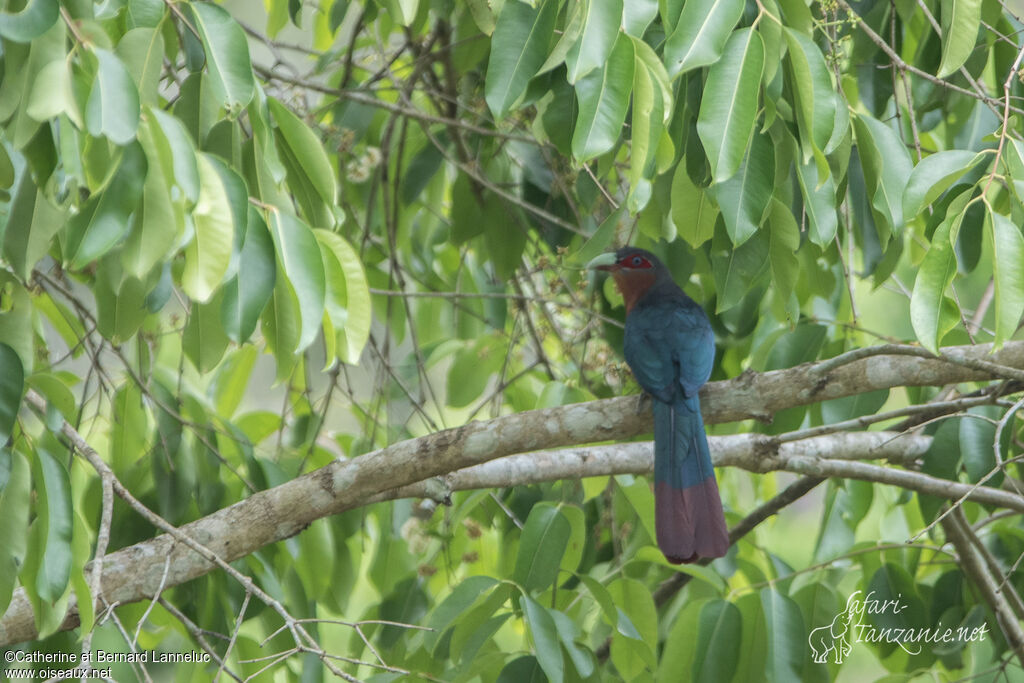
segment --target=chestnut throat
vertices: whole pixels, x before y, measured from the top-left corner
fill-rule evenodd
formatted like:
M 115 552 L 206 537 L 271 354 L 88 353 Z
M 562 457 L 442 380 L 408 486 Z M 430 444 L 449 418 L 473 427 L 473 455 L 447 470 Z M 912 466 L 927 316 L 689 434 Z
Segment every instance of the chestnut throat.
M 656 282 L 656 274 L 653 269 L 641 271 L 629 271 L 620 269 L 614 272 L 613 276 L 617 286 L 624 299 L 626 313 L 629 314 L 637 304 Z

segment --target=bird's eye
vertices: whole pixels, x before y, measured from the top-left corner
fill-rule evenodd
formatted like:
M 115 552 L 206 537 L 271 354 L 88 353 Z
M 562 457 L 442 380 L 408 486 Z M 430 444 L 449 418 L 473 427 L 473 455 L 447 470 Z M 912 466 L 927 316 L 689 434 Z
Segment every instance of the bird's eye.
M 643 261 L 643 259 L 639 256 L 633 256 L 631 260 L 632 265 L 638 267 L 642 265 Z

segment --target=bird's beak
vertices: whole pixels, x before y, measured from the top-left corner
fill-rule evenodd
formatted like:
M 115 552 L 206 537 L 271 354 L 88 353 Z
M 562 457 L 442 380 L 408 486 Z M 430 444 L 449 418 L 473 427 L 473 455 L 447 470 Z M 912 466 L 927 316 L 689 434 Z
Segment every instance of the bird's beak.
M 586 268 L 605 271 L 613 271 L 618 269 L 616 262 L 616 257 L 614 252 L 607 252 L 599 255 L 587 263 Z

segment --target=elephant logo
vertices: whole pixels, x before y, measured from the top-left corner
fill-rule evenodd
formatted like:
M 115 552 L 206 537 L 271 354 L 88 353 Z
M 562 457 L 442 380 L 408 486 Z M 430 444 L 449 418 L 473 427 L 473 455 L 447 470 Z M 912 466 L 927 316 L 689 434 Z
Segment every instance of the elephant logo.
M 841 664 L 845 657 L 849 655 L 852 649 L 850 642 L 849 635 L 852 617 L 850 609 L 846 609 L 836 615 L 830 625 L 818 627 L 811 631 L 808 638 L 808 642 L 813 654 L 813 661 L 817 663 L 826 663 L 830 653 L 833 654 L 833 661 L 837 664 Z

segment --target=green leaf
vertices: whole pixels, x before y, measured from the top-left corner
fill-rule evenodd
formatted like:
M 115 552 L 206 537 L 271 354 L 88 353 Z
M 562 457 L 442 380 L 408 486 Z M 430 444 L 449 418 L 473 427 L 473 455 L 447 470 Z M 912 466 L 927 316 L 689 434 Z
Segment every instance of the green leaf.
M 352 246 L 338 234 L 324 230 L 314 230 L 315 235 L 323 250 L 326 280 L 326 300 L 327 312 L 332 324 L 339 334 L 338 358 L 344 362 L 352 364 L 358 363 L 362 351 L 369 337 L 372 315 L 370 295 L 362 263 Z
M 612 244 L 619 224 L 626 212 L 625 206 L 621 205 L 618 209 L 611 212 L 575 254 L 568 259 L 569 263 L 584 265 L 601 253 L 607 250 Z
M 714 235 L 715 224 L 719 214 L 719 208 L 707 190 L 696 186 L 688 175 L 685 160 L 677 165 L 673 178 L 671 192 L 671 216 L 679 235 L 689 244 L 695 248 L 707 241 Z
M 712 568 L 698 564 L 673 564 L 668 562 L 658 548 L 652 545 L 641 547 L 634 556 L 636 561 L 659 564 L 681 574 L 686 574 L 705 583 L 715 591 L 724 594 L 727 590 L 727 585 L 720 575 Z
M 717 598 L 706 603 L 701 610 L 698 625 L 696 654 L 693 665 L 691 681 L 729 681 L 732 677 L 741 656 L 739 648 L 741 642 L 742 622 L 740 610 L 733 603 Z
M 105 136 L 117 145 L 125 145 L 134 138 L 139 124 L 140 109 L 139 94 L 135 84 L 125 66 L 116 55 L 104 49 L 94 48 L 93 52 L 97 58 L 98 68 L 86 105 L 85 120 L 89 134 L 98 137 Z
M 17 13 L 4 12 L 0 13 L 0 36 L 12 41 L 22 43 L 27 43 L 40 36 L 56 23 L 59 15 L 59 0 L 29 0 L 25 7 Z
M 246 395 L 246 391 L 259 355 L 256 347 L 252 345 L 242 345 L 234 351 L 229 353 L 218 369 L 212 387 L 213 399 L 216 405 L 218 414 L 226 418 L 230 418 L 234 416 Z M 161 410 L 158 414 L 159 419 L 170 417 L 167 413 Z M 160 437 L 164 437 L 162 428 Z
M 769 241 L 760 231 L 738 247 L 733 247 L 730 242 L 720 245 L 717 238 L 713 240 L 712 265 L 712 272 L 718 294 L 716 309 L 717 314 L 728 310 L 739 303 L 763 277 L 769 273 L 770 267 L 768 256 L 769 250 Z
M 888 400 L 890 393 L 888 388 L 874 391 L 821 402 L 821 407 L 823 420 L 828 424 L 877 413 Z
M 159 106 L 158 90 L 163 73 L 163 60 L 165 55 L 163 33 L 159 30 L 147 26 L 130 29 L 119 41 L 116 50 L 118 55 L 126 66 L 136 85 L 141 103 L 150 106 Z
M 419 5 L 419 0 L 385 0 L 385 4 L 391 17 L 398 24 L 407 27 L 411 25 L 416 17 Z
M 623 5 L 622 28 L 628 34 L 637 38 L 642 38 L 647 28 L 658 14 L 658 0 L 630 0 Z
M 564 572 L 575 573 L 581 561 L 586 543 L 587 533 L 586 519 L 584 511 L 580 507 L 570 504 L 564 504 L 559 509 L 570 524 L 571 533 L 560 563 L 560 567 Z
M 66 115 L 79 129 L 84 127 L 83 118 L 73 90 L 71 65 L 66 57 L 54 60 L 42 68 L 31 87 L 26 109 L 26 113 L 35 120 L 42 121 L 54 118 L 61 114 Z
M 773 147 L 766 136 L 754 136 L 746 157 L 738 172 L 729 179 L 714 186 L 713 191 L 717 205 L 723 207 L 722 213 L 728 235 L 735 246 L 739 246 L 756 232 L 767 216 L 774 186 L 775 161 Z
M 635 511 L 638 522 L 646 532 L 649 539 L 653 541 L 656 537 L 654 497 L 650 486 L 646 479 L 620 475 L 614 478 L 623 495 Z
M 309 127 L 299 118 L 274 98 L 268 98 L 267 103 L 277 125 L 291 153 L 301 161 L 303 175 L 322 200 L 329 205 L 333 205 L 337 202 L 336 191 L 337 183 L 333 168 L 321 142 Z
M 575 85 L 577 81 L 595 69 L 604 65 L 616 40 L 623 14 L 623 0 L 582 0 L 582 31 L 578 40 L 569 49 L 565 59 L 567 70 L 566 77 L 569 83 Z
M 734 604 L 740 612 L 743 624 L 740 647 L 743 654 L 738 663 L 737 669 L 732 680 L 736 682 L 767 679 L 771 672 L 765 668 L 768 658 L 768 636 L 764 608 L 762 604 L 763 590 L 759 594 L 747 593 L 737 598 Z M 796 638 L 793 643 L 798 647 L 804 643 L 805 638 Z M 800 675 L 794 680 L 801 680 Z
M 722 182 L 732 177 L 739 168 L 753 133 L 758 109 L 758 98 L 764 62 L 764 47 L 759 34 L 750 28 L 735 31 L 726 43 L 721 58 L 711 66 L 704 89 L 697 124 L 697 131 L 708 157 L 715 182 Z
M 666 637 L 665 646 L 660 658 L 656 680 L 665 682 L 678 680 L 691 672 L 696 657 L 697 639 L 693 636 L 698 632 L 700 615 L 708 599 L 703 597 L 696 597 L 683 603 Z
M 773 588 L 767 588 L 760 591 L 760 595 L 767 634 L 768 651 L 767 656 L 766 680 L 784 683 L 801 679 L 801 671 L 806 652 L 807 633 L 799 607 L 792 599 Z
M 823 182 L 819 179 L 817 165 L 813 163 L 796 164 L 797 178 L 804 201 L 804 210 L 810 230 L 809 237 L 811 241 L 824 249 L 835 239 L 838 227 L 838 217 L 836 209 L 836 193 L 834 179 L 830 174 Z
M 130 339 L 138 330 L 145 319 L 147 312 L 146 299 L 149 288 L 141 281 L 131 276 L 122 277 L 117 267 L 99 267 L 93 287 L 97 310 L 97 328 L 104 337 L 118 344 Z
M 493 264 L 498 277 L 503 280 L 510 279 L 522 262 L 522 257 L 527 241 L 526 222 L 522 213 L 517 207 L 510 207 L 506 201 L 494 195 L 488 194 L 483 209 L 484 240 L 488 257 Z
M 579 646 L 576 641 L 580 639 L 581 635 L 579 626 L 568 616 L 564 612 L 553 610 L 547 610 L 553 619 L 561 644 L 569 655 L 574 667 L 581 677 L 588 678 L 593 674 L 596 668 L 595 656 L 588 648 Z
M 433 608 L 424 625 L 433 630 L 424 635 L 424 641 L 429 651 L 433 654 L 445 631 L 462 615 L 468 612 L 469 608 L 479 601 L 484 593 L 489 591 L 498 583 L 497 579 L 480 575 L 467 577 L 455 586 L 447 597 Z
M 6 343 L 17 353 L 26 374 L 31 374 L 34 357 L 33 353 L 34 347 L 33 341 L 37 327 L 34 323 L 32 299 L 26 289 L 12 279 L 1 287 L 3 305 L 0 308 L 0 343 Z M 0 276 L 0 283 L 4 283 L 7 278 Z
M 619 613 L 614 603 L 614 600 L 605 586 L 591 576 L 582 573 L 579 577 L 601 609 L 606 622 L 610 626 L 616 628 L 620 623 Z M 628 628 L 631 636 L 635 633 L 636 639 L 640 638 L 639 634 L 635 632 L 635 628 L 630 621 Z M 623 623 L 628 622 L 628 617 L 627 617 Z
M 0 342 L 0 448 L 4 447 L 10 439 L 20 407 L 24 385 L 24 371 L 20 358 L 13 348 L 5 343 Z
M 788 46 L 787 63 L 790 67 L 791 83 L 795 93 L 797 121 L 800 129 L 804 163 L 810 160 L 814 150 L 823 150 L 828 146 L 835 124 L 837 104 L 828 68 L 821 50 L 808 36 L 786 28 L 784 35 Z
M 910 307 L 911 322 L 917 338 L 925 348 L 936 354 L 942 337 L 950 328 L 948 311 L 946 311 L 945 293 L 950 285 L 957 270 L 956 256 L 952 244 L 965 212 L 959 212 L 946 218 L 934 232 L 929 249 L 918 271 L 911 298 Z M 957 321 L 954 316 L 953 325 Z
M 483 208 L 483 200 L 474 189 L 474 182 L 465 174 L 460 173 L 452 184 L 451 193 L 451 218 L 452 224 L 451 239 L 454 244 L 462 244 L 483 232 L 485 227 Z
M 941 4 L 942 32 L 942 47 L 941 60 L 937 74 L 937 78 L 944 78 L 956 71 L 967 61 L 974 49 L 981 23 L 981 0 L 943 0 Z
M 941 194 L 971 169 L 973 162 L 981 156 L 969 150 L 948 150 L 932 154 L 920 161 L 911 172 L 902 196 L 903 224 L 914 219 L 921 209 L 930 204 Z
M 181 120 L 156 108 L 148 108 L 146 114 L 152 116 L 163 136 L 163 140 L 160 144 L 166 144 L 171 151 L 173 162 L 173 177 L 176 186 L 181 189 L 187 202 L 193 204 L 197 202 L 200 194 L 200 179 L 195 147 Z
M 181 278 L 182 288 L 189 297 L 200 302 L 209 301 L 227 273 L 234 243 L 235 222 L 225 183 L 212 160 L 203 152 L 197 155 L 200 185 L 199 200 L 193 212 L 195 235 L 186 247 L 184 268 Z
M 538 71 L 543 64 L 552 38 L 559 4 L 556 0 L 541 0 L 536 7 L 517 1 L 505 3 L 498 18 L 491 42 L 491 49 L 485 81 L 485 98 L 489 108 L 496 118 L 503 118 L 525 91 L 530 80 Z
M 996 458 L 994 439 L 996 427 L 992 421 L 993 413 L 980 409 L 972 409 L 971 416 L 960 420 L 958 433 L 959 449 L 968 481 L 979 484 L 984 478 L 986 485 L 999 488 L 1004 479 L 1004 474 L 998 470 L 1000 466 Z
M 151 418 L 139 389 L 131 384 L 125 384 L 117 392 L 114 398 L 113 413 L 113 423 L 110 434 L 110 450 L 113 469 L 118 472 L 128 471 L 146 452 L 150 438 L 150 430 Z
M 445 159 L 445 153 L 450 141 L 447 132 L 442 130 L 437 134 L 436 141 L 428 139 L 412 158 L 403 171 L 401 182 L 401 196 L 403 204 L 408 205 L 420 199 L 424 191 L 442 166 Z
M 496 683 L 547 683 L 547 677 L 537 658 L 530 656 L 524 656 L 511 661 L 502 668 L 498 675 Z
M 139 27 L 157 28 L 165 15 L 166 7 L 164 3 L 153 0 L 129 0 L 124 15 L 125 22 L 128 29 Z
M 13 186 L 15 178 L 15 171 L 9 154 L 6 148 L 0 145 L 0 189 L 6 190 Z
M 48 199 L 45 193 L 37 189 L 29 173 L 25 173 L 22 178 L 17 191 L 3 238 L 3 254 L 12 269 L 24 280 L 28 281 L 35 266 L 50 250 L 53 237 L 63 228 L 67 218 L 65 213 Z
M 800 234 L 799 227 L 790 209 L 773 195 L 769 207 L 770 242 L 769 251 L 771 265 L 772 279 L 777 291 L 784 294 L 793 292 L 797 282 L 799 267 L 799 262 L 795 254 L 800 244 Z
M 880 233 L 883 249 L 888 241 L 888 237 L 903 226 L 902 197 L 913 167 L 910 155 L 899 136 L 889 127 L 871 116 L 861 113 L 854 120 L 854 130 L 867 191 L 871 199 L 872 210 L 876 221 L 885 226 L 886 230 Z
M 216 368 L 222 359 L 229 340 L 222 323 L 220 296 L 215 296 L 207 303 L 193 302 L 182 337 L 182 349 L 202 375 Z
M 558 634 L 554 620 L 547 609 L 533 600 L 527 595 L 522 594 L 522 603 L 525 619 L 531 634 L 537 659 L 545 673 L 551 681 L 560 682 L 564 680 L 565 664 L 560 645 Z
M 664 51 L 664 59 L 668 72 L 673 78 L 689 70 L 714 63 L 719 57 L 733 29 L 742 16 L 744 5 L 743 0 L 688 0 L 683 7 L 674 31 L 666 39 Z
M 447 403 L 454 407 L 465 407 L 480 396 L 490 381 L 492 376 L 499 371 L 504 360 L 505 345 L 498 343 L 492 335 L 478 338 L 475 342 L 465 344 L 455 355 L 455 359 L 449 369 L 447 381 Z
M 240 252 L 246 229 L 251 206 L 249 199 L 248 189 L 243 178 L 224 162 L 221 157 L 211 154 L 207 157 L 216 170 L 222 182 L 231 213 L 233 229 L 231 254 L 227 273 L 224 275 L 223 282 L 235 276 L 238 269 Z
M 275 210 L 270 213 L 270 224 L 283 274 L 294 292 L 299 308 L 300 331 L 295 348 L 289 351 L 299 352 L 307 348 L 316 338 L 324 311 L 326 292 L 326 279 L 321 251 L 315 236 L 309 226 L 294 216 L 281 210 Z M 287 350 L 278 348 L 278 355 Z
M 1010 182 L 1019 201 L 1024 197 L 1024 143 L 1008 136 L 1004 153 L 1001 158 L 1001 168 Z
M 490 4 L 487 0 L 467 0 L 468 9 L 473 21 L 479 30 L 489 37 L 492 36 L 495 28 L 495 19 Z
M 992 232 L 994 282 L 995 298 L 995 329 L 994 348 L 998 348 L 1016 332 L 1024 312 L 1024 238 L 1019 227 L 1006 216 L 992 211 L 990 206 L 986 205 L 986 216 Z
M 131 215 L 136 209 L 142 196 L 143 185 L 147 170 L 147 162 L 141 146 L 136 142 L 125 148 L 116 172 L 105 190 L 90 198 L 81 211 L 70 219 L 67 226 L 68 236 L 64 251 L 73 269 L 81 269 L 105 254 L 129 232 Z
M 392 592 L 381 601 L 379 606 L 380 618 L 386 621 L 404 623 L 417 623 L 427 610 L 428 599 L 422 587 L 415 578 L 407 578 L 398 583 Z M 401 628 L 388 624 L 380 633 L 380 640 L 382 645 L 389 648 L 395 645 L 403 633 Z M 312 580 L 316 580 L 316 567 L 327 562 L 307 561 L 307 574 Z M 331 575 L 325 572 L 326 576 L 321 575 L 318 580 L 323 581 Z M 323 544 L 314 544 L 310 549 L 315 552 L 318 545 L 322 548 Z M 316 595 L 316 591 L 307 590 L 307 594 Z
M 230 340 L 236 343 L 241 343 L 249 339 L 256 327 L 259 317 L 272 295 L 276 279 L 276 262 L 273 241 L 263 218 L 254 208 L 250 206 L 237 274 L 225 287 L 221 311 L 224 330 Z
M 329 520 L 321 519 L 315 521 L 298 536 L 299 553 L 296 559 L 295 568 L 307 596 L 315 600 L 322 600 L 330 589 L 333 578 L 337 550 Z M 414 580 L 410 580 L 380 602 L 380 619 L 417 623 L 427 610 L 428 600 L 421 587 Z M 394 626 L 380 630 L 380 641 L 389 645 L 399 638 L 402 630 Z
M 949 419 L 941 421 L 933 437 L 931 444 L 923 459 L 921 471 L 932 476 L 950 480 L 957 480 L 961 463 L 960 440 L 960 423 L 973 420 L 973 417 L 963 419 Z M 937 510 L 943 501 L 937 497 L 927 496 Z
M 217 5 L 201 2 L 188 4 L 191 14 L 201 38 L 206 57 L 207 70 L 214 95 L 228 110 L 233 117 L 244 108 L 254 96 L 255 86 L 247 39 L 243 30 L 227 11 Z
M 185 229 L 184 203 L 172 198 L 174 166 L 173 153 L 166 138 L 153 117 L 147 115 L 138 131 L 138 139 L 145 153 L 147 161 L 147 172 L 144 184 L 141 210 L 136 212 L 131 231 L 126 240 L 121 252 L 121 262 L 127 272 L 137 278 L 142 279 L 159 263 L 167 258 L 179 241 Z
M 625 678 L 632 678 L 645 669 L 653 669 L 657 666 L 656 650 L 658 638 L 658 621 L 657 612 L 650 590 L 638 580 L 627 578 L 620 578 L 609 584 L 608 590 L 618 608 L 635 627 L 636 632 L 625 636 L 619 629 L 612 635 L 611 652 L 612 662 Z
M 72 420 L 76 419 L 77 403 L 75 397 L 64 378 L 57 374 L 46 372 L 37 372 L 27 378 L 27 385 L 37 391 L 46 399 L 48 403 L 52 404 L 65 419 Z
M 579 104 L 579 112 L 572 138 L 572 154 L 580 162 L 589 160 L 611 149 L 620 138 L 629 104 L 635 65 L 635 54 L 631 38 L 624 34 L 619 34 L 612 49 L 607 62 L 602 69 L 592 71 L 577 82 L 575 88 Z
M 62 464 L 45 449 L 36 447 L 35 477 L 38 499 L 36 503 L 37 523 L 45 525 L 45 542 L 35 588 L 40 599 L 52 603 L 62 596 L 69 583 L 72 562 L 71 541 L 73 525 L 71 491 L 68 472 Z
M 919 629 L 925 627 L 929 609 L 919 595 L 915 580 L 904 566 L 891 562 L 886 562 L 872 575 L 866 593 L 883 605 L 887 600 L 890 604 L 899 605 L 899 609 L 867 609 L 867 596 L 863 596 L 866 621 L 870 621 L 877 629 Z M 895 641 L 882 642 L 882 652 L 892 651 L 899 647 Z
M 509 613 L 492 617 L 497 609 L 503 605 L 511 595 L 513 586 L 507 583 L 498 584 L 493 590 L 482 592 L 478 601 L 461 616 L 455 622 L 450 641 L 450 654 L 455 661 L 465 661 L 472 658 L 475 653 L 483 644 L 480 637 L 489 638 Z
M 36 311 L 44 316 L 46 321 L 52 326 L 69 349 L 73 349 L 72 354 L 74 358 L 81 353 L 80 349 L 74 350 L 80 343 L 85 334 L 85 329 L 82 323 L 71 311 L 69 307 L 52 299 L 49 295 L 42 293 L 35 297 L 32 303 Z
M 764 370 L 772 370 L 790 368 L 816 359 L 829 330 L 825 326 L 807 323 L 801 323 L 791 331 L 786 332 L 776 340 L 766 358 Z
M 568 18 L 561 30 L 561 34 L 555 45 L 538 71 L 536 75 L 540 75 L 551 71 L 564 63 L 570 50 L 577 49 L 577 44 L 581 36 L 583 29 L 584 14 L 591 8 L 588 2 L 573 3 L 569 11 Z M 609 49 L 614 39 L 614 35 L 608 42 Z
M 631 186 L 635 188 L 643 178 L 651 178 L 655 175 L 656 153 L 661 137 L 665 131 L 664 122 L 666 104 L 671 104 L 671 95 L 664 97 L 662 83 L 656 84 L 656 80 L 660 81 L 662 76 L 654 72 L 640 56 L 641 52 L 652 51 L 650 47 L 642 41 L 634 39 L 634 48 L 637 54 L 634 70 L 632 115 L 631 119 L 630 152 L 630 166 L 629 179 Z
M 527 593 L 545 590 L 553 584 L 556 579 L 563 554 L 571 534 L 571 526 L 559 509 L 549 503 L 541 503 L 533 506 L 522 531 L 520 543 L 512 577 Z
M 661 97 L 663 122 L 668 123 L 673 108 L 674 96 L 669 75 L 663 63 L 651 46 L 639 38 L 633 38 L 632 42 L 634 47 L 638 70 L 642 64 L 646 67 L 655 89 L 655 94 L 660 93 Z
M 11 451 L 0 446 L 0 459 L 10 460 L 9 475 L 5 486 L 0 491 L 0 536 L 5 540 L 0 545 L 0 613 L 5 613 L 10 602 L 15 585 L 27 552 L 27 542 L 32 493 L 30 466 L 25 456 L 20 451 Z

